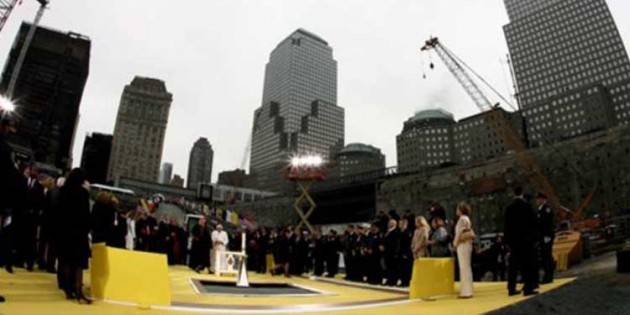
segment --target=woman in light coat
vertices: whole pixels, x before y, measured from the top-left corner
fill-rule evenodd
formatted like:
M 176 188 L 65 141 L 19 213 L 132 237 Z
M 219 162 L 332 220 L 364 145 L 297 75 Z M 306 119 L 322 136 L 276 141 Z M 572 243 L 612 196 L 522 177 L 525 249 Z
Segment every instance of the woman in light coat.
M 416 228 L 412 240 L 411 249 L 415 260 L 416 259 L 428 256 L 428 246 L 429 234 L 430 228 L 426 219 L 422 216 L 417 216 L 415 220 L 415 224 Z
M 457 207 L 457 212 L 458 220 L 455 229 L 455 236 L 453 244 L 456 249 L 460 275 L 460 291 L 459 298 L 472 298 L 473 294 L 473 278 L 471 262 L 474 234 L 469 216 L 471 212 L 471 208 L 466 202 L 460 202 Z

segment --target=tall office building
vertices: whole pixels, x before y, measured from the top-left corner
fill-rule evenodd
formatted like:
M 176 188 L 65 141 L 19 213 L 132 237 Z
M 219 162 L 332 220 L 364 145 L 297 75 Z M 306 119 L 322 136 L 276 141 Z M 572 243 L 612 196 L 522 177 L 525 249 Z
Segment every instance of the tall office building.
M 432 109 L 419 111 L 405 122 L 402 132 L 396 138 L 397 147 L 398 169 L 401 173 L 418 171 L 426 169 L 448 166 L 454 164 L 464 165 L 482 162 L 506 154 L 509 150 L 504 144 L 501 135 L 488 125 L 489 117 L 494 111 L 499 111 L 511 125 L 513 129 L 518 131 L 520 136 L 523 137 L 523 121 L 519 112 L 510 113 L 498 108 L 460 119 L 456 121 L 451 113 L 441 109 Z
M 504 28 L 505 34 L 512 60 L 518 91 L 519 103 L 526 119 L 528 135 L 531 144 L 535 146 L 576 136 L 598 130 L 606 129 L 619 123 L 626 124 L 630 121 L 630 62 L 617 28 L 605 0 L 504 0 L 510 21 Z
M 162 164 L 162 167 L 160 171 L 160 178 L 159 183 L 162 184 L 169 184 L 172 178 L 173 164 L 167 162 Z
M 72 152 L 80 105 L 89 70 L 91 43 L 89 38 L 73 32 L 63 32 L 43 27 L 37 27 L 18 76 L 12 97 L 17 101 L 17 112 L 21 118 L 19 131 L 8 140 L 20 155 L 51 168 L 62 171 L 72 167 Z M 22 23 L 7 59 L 2 74 L 0 89 L 4 95 L 7 91 L 13 71 L 31 24 Z
M 129 85 L 125 86 L 121 99 L 114 131 L 112 149 L 107 179 L 115 181 L 122 177 L 154 182 L 158 182 L 165 132 L 168 120 L 170 106 L 172 101 L 172 94 L 168 92 L 163 81 L 156 79 L 140 77 L 135 77 Z
M 90 183 L 94 183 L 103 184 L 107 183 L 107 174 L 112 143 L 112 135 L 97 133 L 91 133 L 86 136 L 85 139 L 82 153 L 81 164 L 80 164 L 86 175 L 87 179 Z
M 265 70 L 265 75 L 262 104 L 254 113 L 251 149 L 250 174 L 256 177 L 260 187 L 277 191 L 281 190 L 284 182 L 280 169 L 285 166 L 291 154 L 318 154 L 328 159 L 333 157 L 344 145 L 344 110 L 337 105 L 337 63 L 333 58 L 332 49 L 325 40 L 314 34 L 299 28 L 278 44 L 271 54 Z
M 199 184 L 203 183 L 207 184 L 211 183 L 213 156 L 213 150 L 207 138 L 201 137 L 194 144 L 192 149 L 191 149 L 189 161 L 187 181 L 187 188 L 192 189 L 197 189 Z

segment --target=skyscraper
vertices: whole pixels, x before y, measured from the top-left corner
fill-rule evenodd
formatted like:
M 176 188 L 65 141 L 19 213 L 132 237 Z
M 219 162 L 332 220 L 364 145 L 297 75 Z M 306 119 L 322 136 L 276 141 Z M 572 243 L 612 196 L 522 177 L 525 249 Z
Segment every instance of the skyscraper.
M 510 22 L 504 29 L 513 64 L 518 91 L 519 103 L 526 119 L 529 141 L 534 146 L 573 137 L 590 132 L 609 128 L 619 123 L 626 124 L 630 121 L 630 62 L 617 28 L 605 0 L 504 0 Z
M 107 175 L 109 160 L 111 152 L 112 140 L 112 135 L 97 133 L 93 133 L 86 136 L 83 148 L 81 162 L 81 167 L 85 172 L 88 181 L 92 183 L 105 184 L 107 181 Z
M 160 178 L 159 183 L 162 184 L 169 184 L 172 178 L 173 164 L 167 162 L 162 164 L 162 167 L 160 171 Z
M 156 79 L 140 77 L 135 77 L 129 85 L 125 86 L 120 103 L 114 132 L 112 149 L 108 172 L 108 179 L 115 181 L 122 177 L 154 182 L 158 182 L 165 132 L 168 120 L 170 106 L 172 101 L 172 94 L 168 92 L 163 81 Z
M 280 170 L 287 162 L 290 154 L 318 154 L 327 159 L 333 157 L 344 145 L 344 110 L 337 105 L 337 63 L 333 58 L 332 49 L 325 40 L 314 34 L 299 28 L 278 44 L 271 54 L 265 70 L 265 75 L 262 104 L 254 113 L 251 150 L 250 173 L 257 178 L 258 184 L 266 189 L 278 190 L 283 182 Z
M 89 70 L 91 43 L 89 38 L 73 32 L 62 32 L 43 27 L 37 27 L 27 52 L 12 95 L 17 102 L 17 112 L 21 118 L 19 132 L 8 140 L 15 148 L 17 152 L 35 161 L 60 170 L 70 169 L 72 162 L 72 152 L 80 105 Z M 8 88 L 15 65 L 31 25 L 23 22 L 17 34 L 3 70 L 0 88 L 4 94 Z
M 199 183 L 211 183 L 213 156 L 213 150 L 207 138 L 201 137 L 194 144 L 190 154 L 188 171 L 187 182 L 187 188 L 192 189 L 197 189 Z

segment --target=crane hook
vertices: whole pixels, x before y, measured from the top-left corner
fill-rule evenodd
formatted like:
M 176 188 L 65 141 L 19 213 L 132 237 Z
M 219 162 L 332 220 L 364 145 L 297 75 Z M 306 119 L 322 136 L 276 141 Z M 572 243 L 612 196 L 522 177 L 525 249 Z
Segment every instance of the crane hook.
M 430 69 L 434 69 L 435 67 L 434 63 L 432 61 L 430 64 Z

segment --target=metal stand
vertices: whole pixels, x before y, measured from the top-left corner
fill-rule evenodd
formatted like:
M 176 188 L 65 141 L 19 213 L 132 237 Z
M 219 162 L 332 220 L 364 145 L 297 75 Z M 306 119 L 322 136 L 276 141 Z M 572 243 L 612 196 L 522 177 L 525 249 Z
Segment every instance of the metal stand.
M 296 199 L 294 204 L 294 208 L 301 220 L 297 227 L 299 230 L 304 224 L 312 234 L 315 231 L 308 221 L 308 219 L 312 214 L 316 207 L 316 205 L 309 193 L 310 188 L 314 182 L 314 180 L 303 180 L 299 181 L 296 181 L 301 192 L 301 194 Z M 308 207 L 306 214 L 303 213 L 302 206 L 306 200 Z

